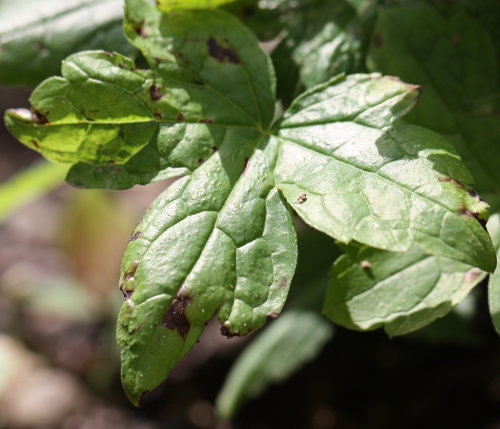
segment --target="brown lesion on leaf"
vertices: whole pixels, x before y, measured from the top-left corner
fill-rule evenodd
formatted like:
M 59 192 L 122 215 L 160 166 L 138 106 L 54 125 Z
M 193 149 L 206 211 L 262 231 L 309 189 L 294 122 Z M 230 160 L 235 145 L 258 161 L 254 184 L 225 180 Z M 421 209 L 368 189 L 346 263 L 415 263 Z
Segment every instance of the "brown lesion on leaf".
M 39 125 L 47 124 L 48 123 L 47 114 L 45 114 L 41 112 L 37 109 L 36 108 L 32 108 L 31 113 L 31 118 L 33 122 Z
M 471 210 L 467 208 L 463 208 L 459 210 L 459 213 L 470 218 L 472 218 L 476 219 L 484 230 L 486 230 L 486 225 L 487 221 L 485 219 L 481 218 L 479 213 L 475 211 Z
M 212 124 L 213 122 L 213 121 L 207 118 L 202 118 L 204 119 L 200 119 L 199 122 L 201 123 Z
M 268 314 L 267 317 L 270 320 L 274 320 L 278 318 L 279 314 L 279 313 L 276 312 L 272 312 Z
M 476 199 L 477 201 L 482 202 L 486 202 L 481 197 L 474 189 L 470 188 L 468 191 L 469 195 Z
M 153 101 L 157 101 L 161 99 L 164 95 L 157 86 L 153 84 L 149 88 L 149 92 L 150 96 Z
M 307 194 L 305 193 L 303 193 L 298 196 L 296 201 L 294 202 L 297 204 L 302 204 L 306 202 L 307 200 Z
M 365 270 L 371 270 L 372 268 L 372 266 L 370 262 L 365 260 L 364 260 L 360 262 L 360 266 Z
M 222 63 L 227 62 L 234 64 L 239 64 L 240 60 L 236 52 L 233 50 L 220 44 L 214 37 L 210 37 L 207 41 L 207 44 L 209 55 L 217 60 Z
M 198 158 L 197 162 L 199 163 L 197 164 L 201 164 L 205 161 L 204 160 L 203 158 Z
M 221 334 L 227 338 L 229 339 L 235 337 L 235 336 L 239 336 L 238 332 L 232 332 L 229 327 L 225 324 L 223 324 L 220 329 Z
M 457 187 L 458 188 L 463 188 L 463 184 L 459 181 L 455 179 L 449 178 L 451 177 L 440 177 L 437 179 L 441 182 L 447 182 L 451 183 Z
M 156 118 L 160 120 L 164 117 L 163 116 L 161 112 L 155 112 L 154 111 L 153 116 Z
M 178 122 L 184 122 L 185 118 L 182 112 L 181 112 L 177 115 L 176 120 Z
M 283 277 L 280 281 L 279 286 L 280 289 L 285 289 L 288 285 L 288 279 L 287 277 Z
M 144 27 L 144 20 L 141 20 L 140 22 L 133 24 L 132 29 L 142 38 L 147 38 L 147 33 Z
M 457 45 L 461 42 L 461 38 L 460 34 L 453 34 L 451 40 L 452 45 L 456 46 Z
M 34 147 L 38 149 L 39 147 L 40 149 L 40 144 L 37 140 L 33 139 L 30 140 L 30 141 L 33 145 Z
M 139 265 L 139 261 L 138 260 L 134 260 L 131 264 L 128 270 L 124 275 L 123 281 L 126 282 L 130 281 L 134 277 Z
M 142 234 L 142 232 L 141 231 L 137 231 L 134 235 L 133 234 L 129 240 L 129 242 L 132 242 L 138 239 Z
M 192 301 L 192 297 L 187 294 L 178 294 L 173 300 L 166 312 L 162 322 L 162 326 L 172 330 L 176 331 L 184 338 L 187 334 L 191 326 L 190 322 L 187 318 L 185 311 L 187 307 Z
M 465 273 L 464 283 L 472 283 L 478 279 L 481 275 L 481 270 L 480 270 L 476 268 L 473 268 L 469 270 Z

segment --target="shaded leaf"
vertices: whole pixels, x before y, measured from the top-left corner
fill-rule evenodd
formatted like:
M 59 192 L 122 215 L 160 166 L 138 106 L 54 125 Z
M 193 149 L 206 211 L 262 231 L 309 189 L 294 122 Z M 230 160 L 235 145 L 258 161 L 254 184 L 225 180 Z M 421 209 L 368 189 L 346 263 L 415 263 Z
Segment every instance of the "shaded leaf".
M 493 207 L 500 207 L 500 170 L 496 167 L 500 154 L 500 145 L 490 143 L 500 139 L 500 122 L 497 115 L 500 110 L 500 93 L 497 57 L 494 44 L 481 26 L 462 12 L 458 13 L 446 20 L 430 7 L 415 7 L 406 6 L 384 9 L 380 13 L 372 38 L 367 66 L 371 69 L 399 76 L 403 79 L 423 85 L 422 99 L 408 117 L 411 122 L 428 127 L 449 137 L 467 165 L 475 175 L 477 190 Z
M 466 184 L 472 182 L 472 177 L 450 145 L 440 136 L 422 128 L 408 125 L 392 125 L 393 121 L 408 111 L 418 96 L 417 88 L 393 78 L 376 75 L 352 75 L 346 78 L 340 77 L 313 89 L 297 99 L 286 113 L 279 133 L 282 143 L 275 172 L 277 185 L 298 214 L 310 225 L 346 243 L 353 240 L 386 250 L 403 252 L 415 245 L 427 253 L 448 256 L 490 271 L 494 269 L 496 262 L 491 241 L 484 227 L 487 206 Z
M 251 344 L 247 346 L 230 372 L 218 396 L 216 405 L 217 413 L 222 417 L 228 419 L 234 416 L 239 407 L 247 400 L 258 395 L 271 383 L 283 381 L 307 362 L 315 357 L 322 347 L 333 335 L 333 326 L 316 312 L 300 309 L 294 309 L 286 312 L 254 340 Z
M 90 49 L 102 49 L 130 55 L 135 54 L 135 49 L 127 43 L 122 31 L 123 11 L 122 0 L 46 0 L 42 2 L 35 0 L 25 0 L 21 2 L 14 0 L 3 0 L 0 4 L 0 82 L 4 84 L 33 86 L 50 76 L 58 73 L 61 60 L 75 51 Z
M 364 247 L 359 247 L 340 257 L 334 264 L 323 311 L 334 322 L 351 329 L 370 330 L 383 327 L 390 336 L 400 335 L 417 330 L 445 315 L 465 297 L 480 281 L 486 277 L 486 273 L 469 265 L 441 256 L 430 256 L 415 248 L 405 253 L 395 253 Z

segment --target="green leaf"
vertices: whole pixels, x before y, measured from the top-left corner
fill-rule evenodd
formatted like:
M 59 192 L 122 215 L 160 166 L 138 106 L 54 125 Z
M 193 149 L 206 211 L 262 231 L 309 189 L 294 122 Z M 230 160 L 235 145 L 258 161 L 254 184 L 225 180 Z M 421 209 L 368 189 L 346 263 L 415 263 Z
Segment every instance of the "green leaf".
M 0 4 L 0 80 L 1 84 L 34 86 L 46 78 L 57 73 L 62 59 L 74 52 L 86 49 L 104 49 L 130 55 L 135 54 L 135 49 L 126 42 L 122 28 L 123 12 L 121 0 L 46 0 L 42 2 L 37 0 L 3 0 Z
M 490 312 L 494 326 L 498 334 L 500 335 L 500 269 L 497 267 L 496 271 L 490 275 L 488 289 L 488 299 Z M 491 217 L 488 226 L 494 244 L 497 250 L 497 259 L 500 260 L 500 214 L 497 213 Z
M 216 411 L 222 417 L 228 419 L 233 417 L 246 401 L 256 396 L 273 383 L 282 382 L 293 375 L 306 363 L 319 354 L 323 345 L 330 339 L 334 332 L 334 326 L 319 314 L 322 304 L 332 258 L 339 254 L 339 250 L 331 238 L 305 225 L 299 224 L 297 229 L 299 246 L 297 269 L 290 287 L 290 294 L 287 301 L 288 308 L 279 319 L 269 324 L 261 334 L 246 347 L 238 357 L 225 381 L 216 401 Z
M 265 150 L 255 149 L 255 133 L 231 129 L 218 151 L 192 175 L 179 180 L 157 199 L 136 229 L 126 250 L 121 273 L 121 289 L 127 299 L 119 316 L 118 339 L 122 355 L 122 380 L 130 400 L 137 405 L 143 393 L 158 385 L 167 375 L 169 371 L 196 342 L 206 323 L 218 309 L 222 333 L 227 336 L 244 335 L 264 324 L 267 318 L 275 318 L 283 306 L 296 263 L 296 241 L 292 219 L 284 202 L 275 188 L 272 173 L 277 151 L 277 142 L 269 142 Z
M 402 335 L 420 329 L 437 319 L 444 316 L 454 307 L 482 280 L 486 277 L 486 273 L 469 265 L 441 256 L 427 255 L 415 247 L 404 253 L 393 253 L 363 246 L 351 248 L 349 252 L 338 259 L 333 267 L 323 311 L 332 321 L 348 328 L 360 330 L 371 330 L 381 327 L 391 336 Z
M 376 75 L 353 75 L 346 78 L 340 77 L 307 92 L 295 101 L 285 115 L 279 135 L 282 142 L 275 172 L 277 185 L 298 214 L 310 225 L 345 243 L 353 240 L 388 251 L 405 252 L 416 246 L 426 253 L 447 256 L 489 271 L 495 268 L 496 260 L 490 238 L 484 228 L 487 205 L 466 184 L 472 182 L 472 177 L 450 145 L 441 136 L 419 127 L 399 124 L 393 125 L 394 121 L 409 110 L 418 97 L 418 88 L 393 78 Z
M 72 55 L 62 63 L 62 77 L 51 78 L 42 83 L 31 96 L 32 111 L 12 110 L 6 113 L 6 126 L 19 140 L 53 161 L 74 164 L 68 175 L 68 181 L 78 186 L 122 189 L 192 172 L 214 152 L 228 129 L 257 129 L 262 133 L 270 124 L 274 111 L 274 78 L 269 59 L 259 47 L 253 35 L 228 14 L 221 11 L 193 11 L 162 14 L 151 5 L 141 0 L 130 0 L 128 9 L 134 12 L 127 15 L 126 30 L 129 37 L 142 51 L 150 63 L 151 70 L 137 70 L 131 60 L 120 55 L 97 51 Z M 190 35 L 189 41 L 184 42 L 187 27 Z
M 234 416 L 239 407 L 247 400 L 260 394 L 269 384 L 283 381 L 307 362 L 316 356 L 322 347 L 333 335 L 333 326 L 316 312 L 302 309 L 294 309 L 286 312 L 254 340 L 245 350 L 231 370 L 217 399 L 216 406 L 217 413 L 223 418 L 228 419 Z
M 343 0 L 315 0 L 307 2 L 301 2 L 300 4 L 288 3 L 286 8 L 280 16 L 287 33 L 281 44 L 285 45 L 299 71 L 300 83 L 307 88 L 317 85 L 342 72 L 349 73 L 357 71 L 360 63 L 361 51 L 360 31 L 358 17 L 354 8 Z M 279 54 L 279 50 L 272 55 Z
M 19 173 L 8 181 L 0 186 L 0 222 L 4 220 L 16 210 L 26 204 L 38 197 L 52 190 L 63 182 L 67 169 L 63 166 L 56 165 L 45 162 L 39 162 Z
M 500 139 L 500 123 L 497 118 L 500 107 L 500 94 L 498 64 L 494 44 L 481 26 L 461 11 L 447 21 L 431 7 L 412 7 L 406 6 L 381 10 L 372 38 L 368 61 L 369 69 L 399 76 L 404 80 L 423 85 L 422 99 L 408 117 L 409 121 L 432 129 L 450 138 L 468 167 L 474 172 L 478 191 L 493 207 L 500 208 L 500 170 L 496 167 L 500 154 L 500 145 L 490 143 Z
M 159 9 L 163 11 L 169 11 L 177 9 L 209 9 L 214 8 L 220 5 L 233 1 L 234 0 L 158 0 L 157 3 Z

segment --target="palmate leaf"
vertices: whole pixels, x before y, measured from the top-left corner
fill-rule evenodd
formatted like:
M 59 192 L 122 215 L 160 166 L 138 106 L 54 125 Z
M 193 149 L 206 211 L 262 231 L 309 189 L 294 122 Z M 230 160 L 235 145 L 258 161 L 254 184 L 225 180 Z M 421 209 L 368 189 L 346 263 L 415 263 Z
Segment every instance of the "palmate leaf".
M 394 78 L 371 75 L 342 76 L 307 92 L 292 105 L 280 125 L 272 126 L 274 111 L 274 75 L 268 56 L 261 50 L 255 37 L 228 13 L 218 10 L 175 10 L 163 14 L 148 0 L 127 0 L 125 33 L 148 61 L 150 70 L 138 70 L 129 58 L 100 51 L 85 52 L 71 56 L 63 64 L 61 77 L 49 78 L 31 95 L 32 111 L 9 111 L 5 117 L 8 128 L 19 140 L 55 161 L 70 164 L 69 182 L 86 187 L 124 188 L 179 174 L 186 174 L 156 200 L 133 233 L 122 263 L 120 286 L 126 300 L 120 313 L 117 333 L 122 359 L 122 379 L 129 398 L 137 405 L 144 393 L 158 385 L 198 339 L 206 322 L 217 312 L 224 336 L 244 335 L 280 314 L 296 264 L 296 237 L 287 201 L 309 224 L 344 242 L 356 241 L 394 251 L 404 251 L 416 246 L 435 256 L 444 254 L 491 271 L 496 261 L 491 241 L 482 226 L 486 206 L 467 186 L 473 179 L 445 140 L 422 128 L 394 125 L 394 121 L 409 110 L 415 102 L 419 90 Z

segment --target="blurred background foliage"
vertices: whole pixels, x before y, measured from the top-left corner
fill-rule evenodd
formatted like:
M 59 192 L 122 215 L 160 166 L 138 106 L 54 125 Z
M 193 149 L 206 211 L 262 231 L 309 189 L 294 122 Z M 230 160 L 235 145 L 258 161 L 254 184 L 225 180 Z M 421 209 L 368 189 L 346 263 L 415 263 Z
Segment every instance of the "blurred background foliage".
M 122 299 L 117 283 L 120 260 L 131 230 L 148 206 L 168 183 L 158 183 L 121 192 L 77 190 L 64 184 L 65 167 L 50 165 L 13 140 L 2 126 L 0 130 L 0 346 L 0 428 L 73 429 L 282 428 L 341 429 L 446 427 L 500 429 L 500 346 L 486 309 L 486 290 L 482 284 L 453 313 L 420 331 L 394 340 L 379 332 L 359 333 L 332 326 L 320 313 L 328 273 L 340 250 L 331 240 L 299 223 L 299 269 L 293 281 L 290 298 L 282 316 L 249 338 L 225 339 L 214 324 L 208 326 L 200 342 L 163 385 L 148 396 L 142 409 L 134 409 L 125 397 L 119 382 L 119 364 L 114 335 L 116 315 Z M 410 7 L 401 16 L 418 27 L 418 15 L 428 7 L 443 23 L 459 13 L 472 20 L 493 50 L 474 52 L 475 59 L 489 63 L 488 97 L 480 99 L 482 104 L 464 102 L 450 114 L 468 115 L 485 106 L 496 122 L 487 121 L 485 138 L 476 137 L 480 146 L 487 137 L 498 147 L 498 62 L 500 51 L 500 1 L 493 0 L 239 0 L 224 6 L 253 29 L 273 59 L 278 77 L 279 109 L 284 109 L 302 91 L 336 74 L 381 70 L 417 84 L 410 69 L 393 64 L 376 51 L 388 27 L 376 30 L 395 7 Z M 59 71 L 60 61 L 72 52 L 87 49 L 106 49 L 142 59 L 125 40 L 121 30 L 122 11 L 121 0 L 22 1 L 0 0 L 0 109 L 28 106 L 29 89 Z M 444 61 L 444 75 L 462 65 L 459 57 L 455 63 Z M 428 125 L 443 133 L 438 119 Z M 460 145 L 461 135 L 454 134 L 451 140 Z M 423 108 L 434 109 L 431 99 Z M 422 28 L 422 38 L 431 31 Z

